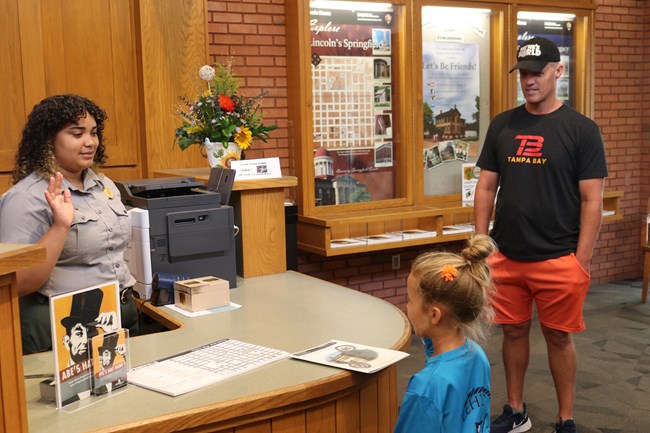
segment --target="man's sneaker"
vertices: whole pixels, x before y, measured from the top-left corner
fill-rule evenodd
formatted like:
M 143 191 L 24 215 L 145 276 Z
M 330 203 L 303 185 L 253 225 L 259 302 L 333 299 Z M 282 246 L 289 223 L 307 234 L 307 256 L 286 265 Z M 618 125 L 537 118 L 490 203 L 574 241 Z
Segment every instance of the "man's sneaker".
M 575 422 L 573 419 L 565 420 L 564 422 L 560 417 L 560 423 L 556 423 L 554 432 L 552 433 L 577 433 Z
M 528 431 L 532 428 L 532 423 L 526 413 L 526 406 L 524 402 L 524 413 L 515 413 L 509 404 L 504 405 L 502 414 L 491 423 L 491 433 L 520 433 Z

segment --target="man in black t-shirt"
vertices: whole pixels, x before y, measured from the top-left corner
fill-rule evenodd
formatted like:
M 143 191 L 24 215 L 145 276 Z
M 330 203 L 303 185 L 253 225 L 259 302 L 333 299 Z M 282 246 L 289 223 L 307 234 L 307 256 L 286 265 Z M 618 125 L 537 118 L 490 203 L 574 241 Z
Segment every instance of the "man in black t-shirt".
M 524 380 L 529 358 L 529 336 L 534 300 L 547 347 L 559 408 L 556 433 L 574 433 L 573 408 L 576 380 L 576 353 L 571 333 L 585 330 L 582 309 L 590 280 L 590 264 L 602 217 L 602 192 L 607 169 L 603 142 L 597 124 L 556 99 L 556 85 L 564 70 L 557 46 L 548 39 L 534 38 L 523 43 L 518 50 L 518 62 L 510 71 L 519 70 L 521 88 L 526 104 L 500 114 L 492 120 L 477 164 L 481 169 L 474 202 L 476 233 L 486 233 L 496 197 L 495 221 L 491 234 L 500 249 L 490 259 L 497 292 L 494 299 L 496 320 L 503 328 L 503 352 L 508 398 L 503 413 L 491 423 L 491 433 L 518 433 L 530 430 L 532 424 L 527 414 L 523 396 Z

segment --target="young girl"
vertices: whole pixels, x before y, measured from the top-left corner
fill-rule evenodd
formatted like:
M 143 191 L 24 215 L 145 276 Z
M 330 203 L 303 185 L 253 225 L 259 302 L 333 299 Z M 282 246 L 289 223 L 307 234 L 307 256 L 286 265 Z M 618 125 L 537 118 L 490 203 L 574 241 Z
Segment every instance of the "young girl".
M 496 247 L 492 240 L 486 235 L 479 235 L 472 238 L 459 255 L 446 252 L 432 252 L 421 255 L 415 260 L 407 281 L 408 300 L 407 314 L 416 335 L 422 338 L 426 349 L 426 367 L 411 378 L 402 403 L 394 433 L 426 433 L 450 432 L 467 433 L 488 432 L 490 423 L 490 367 L 485 353 L 475 341 L 486 338 L 492 313 L 489 299 L 492 289 L 489 269 L 485 261 Z

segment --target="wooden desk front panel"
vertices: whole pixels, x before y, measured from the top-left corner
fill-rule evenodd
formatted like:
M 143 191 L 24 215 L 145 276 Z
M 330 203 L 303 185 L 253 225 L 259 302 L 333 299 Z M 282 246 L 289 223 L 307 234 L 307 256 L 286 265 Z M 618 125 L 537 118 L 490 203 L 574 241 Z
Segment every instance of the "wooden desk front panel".
M 235 210 L 235 220 L 240 229 L 237 241 L 237 258 L 238 274 L 246 278 L 286 272 L 286 235 L 284 201 L 284 192 L 281 188 L 257 190 L 237 191 L 232 192 L 231 201 Z
M 27 413 L 25 404 L 26 398 L 22 357 L 22 350 L 18 296 L 15 272 L 44 262 L 46 258 L 45 248 L 39 245 L 0 244 L 0 433 L 16 433 L 28 431 Z
M 0 432 L 12 433 L 19 432 L 27 432 L 27 416 L 25 406 L 25 393 L 22 368 L 22 347 L 20 339 L 20 324 L 14 274 L 0 276 L 0 403 Z
M 328 395 L 324 394 L 302 402 L 283 406 L 278 402 L 276 407 L 262 412 L 253 412 L 247 405 L 226 409 L 228 419 L 221 421 L 210 423 L 208 414 L 203 418 L 198 414 L 198 419 L 203 425 L 186 428 L 179 426 L 178 432 L 251 433 L 345 433 L 361 432 L 376 433 L 392 433 L 397 417 L 396 386 L 396 367 L 392 366 L 377 374 L 366 376 L 361 384 Z M 164 431 L 149 424 L 145 431 Z M 164 430 L 168 432 L 169 423 Z

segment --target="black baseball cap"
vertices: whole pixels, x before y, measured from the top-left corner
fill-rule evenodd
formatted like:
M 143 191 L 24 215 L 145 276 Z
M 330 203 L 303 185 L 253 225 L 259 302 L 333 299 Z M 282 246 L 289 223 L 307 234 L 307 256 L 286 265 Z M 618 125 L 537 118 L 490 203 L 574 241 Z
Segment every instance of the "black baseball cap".
M 560 62 L 560 55 L 558 47 L 551 41 L 545 38 L 535 37 L 525 42 L 518 48 L 517 55 L 517 64 L 509 70 L 510 73 L 518 69 L 522 69 L 531 71 L 537 73 L 541 72 L 548 63 L 553 62 Z

